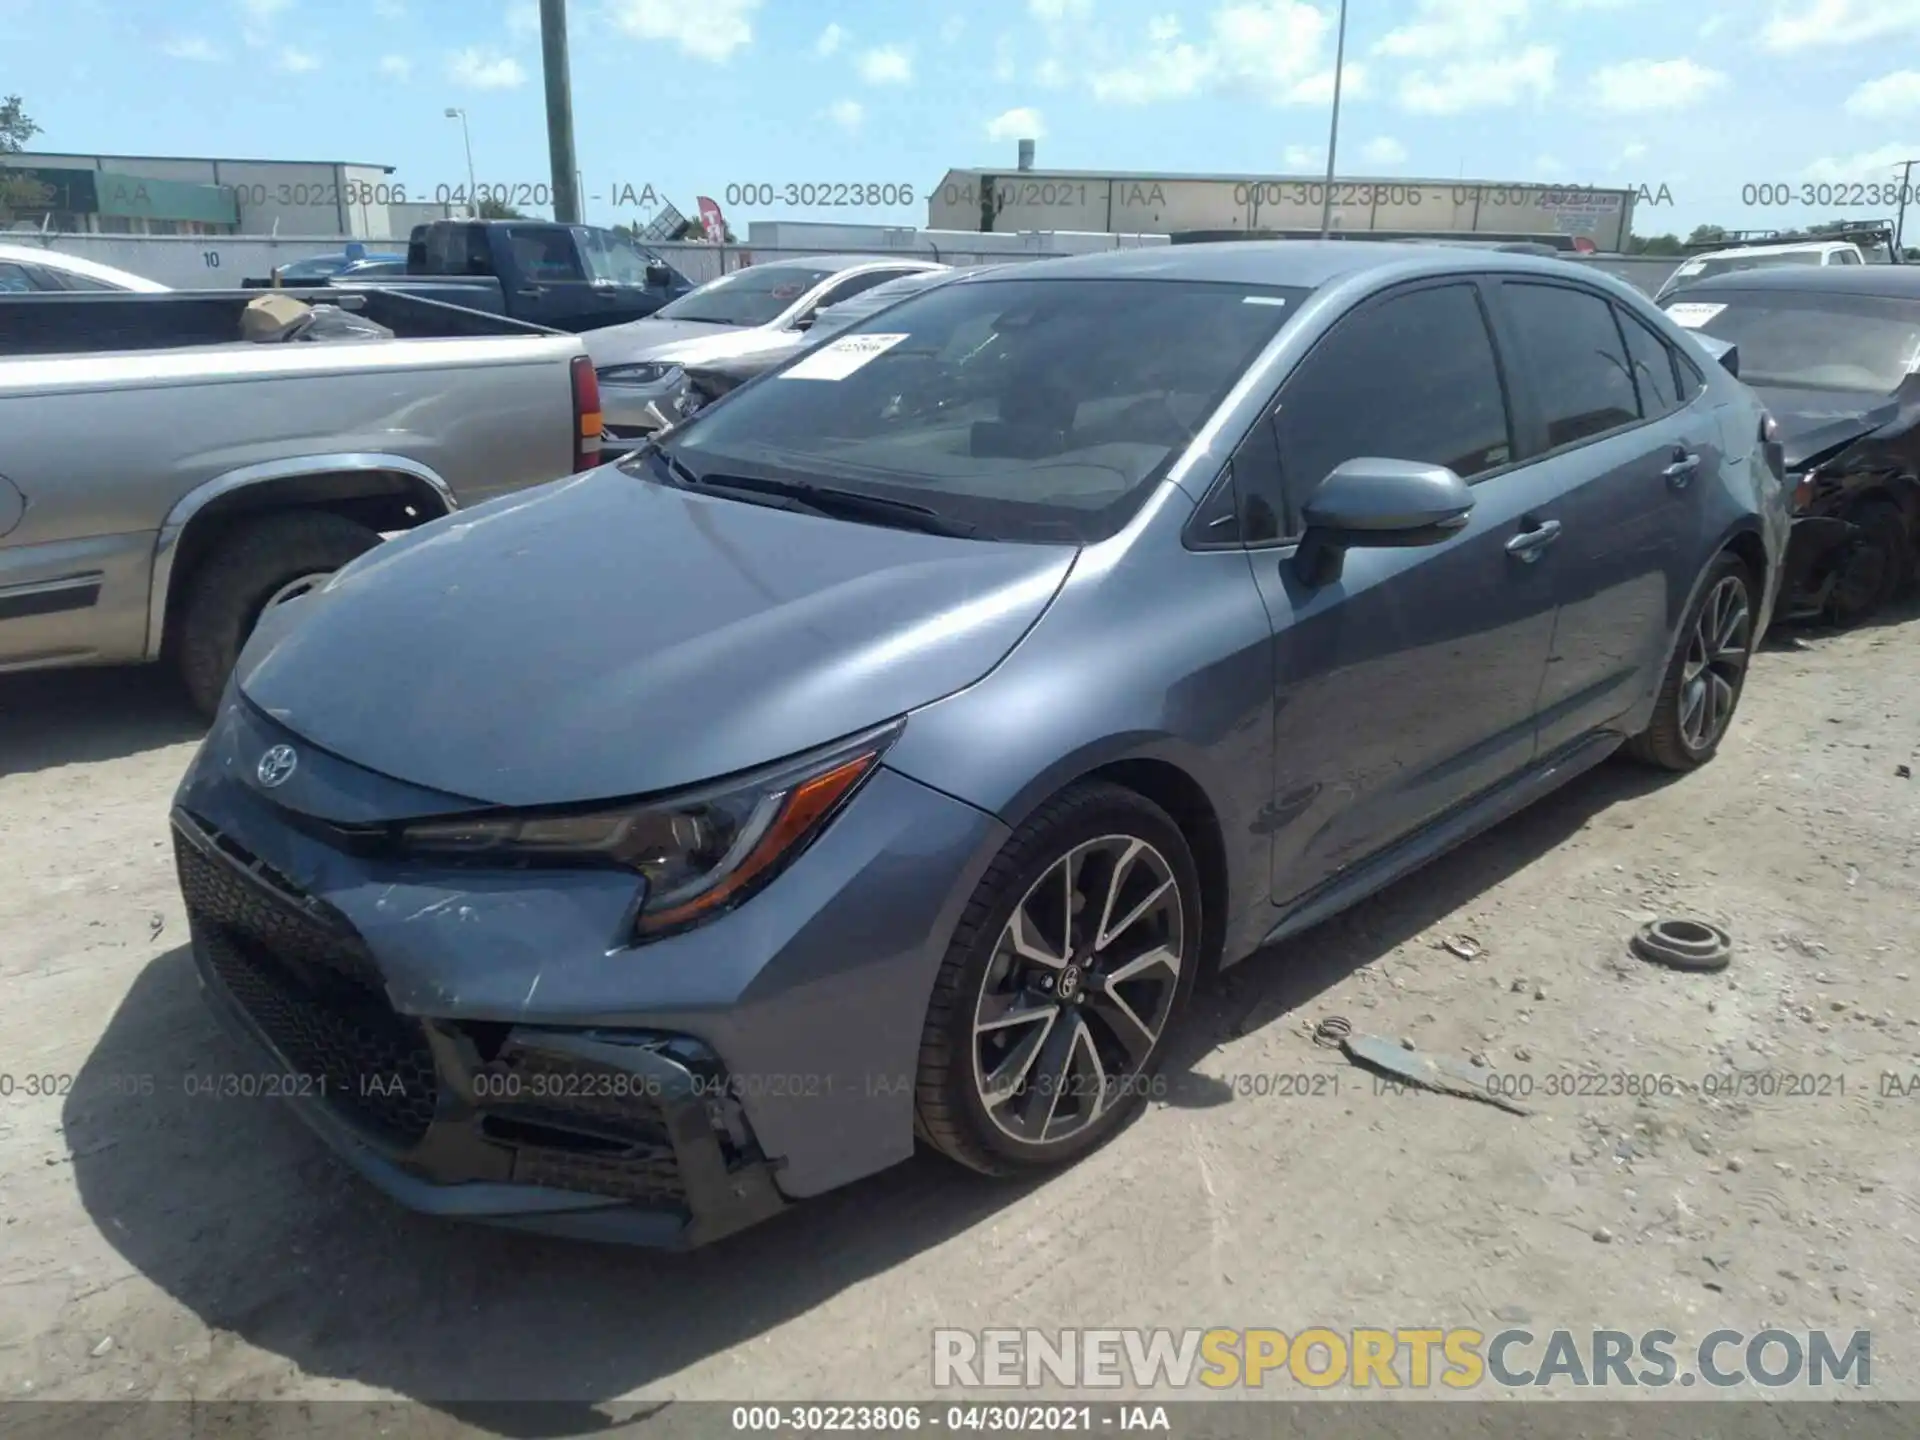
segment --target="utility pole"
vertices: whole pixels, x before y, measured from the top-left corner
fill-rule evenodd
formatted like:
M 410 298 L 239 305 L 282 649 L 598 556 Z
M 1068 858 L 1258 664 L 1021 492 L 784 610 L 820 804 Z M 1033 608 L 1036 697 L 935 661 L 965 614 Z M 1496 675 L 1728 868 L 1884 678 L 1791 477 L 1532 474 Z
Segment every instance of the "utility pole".
M 1898 215 L 1895 232 L 1894 245 L 1895 254 L 1891 258 L 1897 263 L 1904 263 L 1904 219 L 1911 188 L 1911 176 L 1916 159 L 1907 159 L 1903 165 L 1903 174 Z
M 1344 65 L 1344 44 L 1347 21 L 1347 0 L 1340 0 L 1337 47 L 1328 156 L 1321 233 L 1321 240 L 1330 238 L 1331 228 L 1342 77 Z
M 467 193 L 467 203 L 470 214 L 477 216 L 479 203 L 471 146 L 467 114 L 464 108 L 456 107 L 447 107 L 444 113 L 446 118 L 459 120 L 462 128 L 469 179 L 469 185 Z
M 581 222 L 581 208 L 575 152 L 566 25 L 565 0 L 539 0 L 552 193 L 555 220 L 574 225 Z

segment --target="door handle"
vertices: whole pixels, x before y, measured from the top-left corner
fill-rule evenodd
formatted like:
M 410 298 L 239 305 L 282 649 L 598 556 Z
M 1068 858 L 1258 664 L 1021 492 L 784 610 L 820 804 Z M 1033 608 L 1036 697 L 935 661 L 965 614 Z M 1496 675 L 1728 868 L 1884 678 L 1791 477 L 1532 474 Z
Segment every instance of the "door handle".
M 1676 489 L 1684 488 L 1691 480 L 1699 469 L 1701 462 L 1700 454 L 1686 452 L 1683 447 L 1676 447 L 1673 453 L 1674 459 L 1662 471 L 1663 477 Z
M 1540 522 L 1537 526 L 1521 532 L 1510 539 L 1505 546 L 1507 553 L 1529 563 L 1537 559 L 1544 549 L 1559 537 L 1562 527 L 1559 521 L 1550 519 Z

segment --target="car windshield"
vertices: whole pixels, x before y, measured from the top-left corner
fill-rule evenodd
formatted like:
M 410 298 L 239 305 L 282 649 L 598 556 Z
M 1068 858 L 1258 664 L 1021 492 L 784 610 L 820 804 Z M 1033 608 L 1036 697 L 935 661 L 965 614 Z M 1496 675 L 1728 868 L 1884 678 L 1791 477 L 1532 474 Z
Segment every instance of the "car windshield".
M 816 341 L 828 334 L 836 333 L 908 296 L 951 277 L 951 271 L 930 271 L 901 277 L 881 284 L 819 312 L 810 334 Z
M 857 325 L 676 430 L 664 448 L 687 470 L 700 477 L 733 475 L 835 487 L 919 506 L 993 539 L 1086 544 L 1114 533 L 1125 523 L 1308 293 L 1299 289 L 1163 280 L 1011 279 L 937 286 Z
M 281 279 L 324 279 L 341 272 L 350 263 L 343 257 L 319 257 L 292 262 L 280 268 Z
M 1680 297 L 1665 307 L 1678 324 L 1739 346 L 1740 378 L 1749 385 L 1890 394 L 1920 365 L 1920 302 L 1864 295 L 1716 290 L 1709 296 Z
M 736 271 L 715 279 L 655 312 L 654 318 L 736 326 L 759 326 L 773 321 L 802 296 L 836 272 L 830 268 L 784 265 L 765 265 Z
M 1787 253 L 1729 256 L 1699 262 L 1699 269 L 1683 269 L 1684 279 L 1699 280 L 1722 274 L 1754 269 L 1793 265 L 1821 266 L 1824 254 L 1818 251 L 1799 251 Z

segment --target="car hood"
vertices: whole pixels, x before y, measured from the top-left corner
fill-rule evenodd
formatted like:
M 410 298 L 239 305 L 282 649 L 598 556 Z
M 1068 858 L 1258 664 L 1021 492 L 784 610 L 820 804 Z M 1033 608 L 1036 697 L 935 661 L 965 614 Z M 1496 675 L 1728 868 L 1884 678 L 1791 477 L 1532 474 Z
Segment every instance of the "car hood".
M 596 370 L 612 365 L 646 361 L 650 362 L 693 363 L 701 359 L 724 358 L 795 343 L 796 337 L 790 332 L 761 327 L 737 327 L 690 321 L 647 319 L 588 332 L 583 337 Z
M 1773 387 L 1755 388 L 1780 427 L 1785 466 L 1792 471 L 1885 425 L 1899 414 L 1900 405 L 1897 396 Z
M 504 806 L 568 803 L 665 791 L 757 766 L 852 734 L 970 685 L 995 667 L 1044 611 L 1074 562 L 1071 548 L 964 540 L 815 517 L 661 486 L 610 466 L 457 513 L 377 547 L 319 591 L 270 612 L 239 660 L 238 686 L 258 708 L 323 749 L 396 779 Z

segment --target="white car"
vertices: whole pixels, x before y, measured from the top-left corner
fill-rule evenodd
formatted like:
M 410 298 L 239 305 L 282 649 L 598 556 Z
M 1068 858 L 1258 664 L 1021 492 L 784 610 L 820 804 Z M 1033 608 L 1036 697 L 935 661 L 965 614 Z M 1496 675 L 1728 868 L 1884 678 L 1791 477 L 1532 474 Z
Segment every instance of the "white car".
M 1785 265 L 1860 265 L 1868 262 L 1858 244 L 1842 241 L 1803 241 L 1735 247 L 1709 252 L 1689 258 L 1676 269 L 1654 297 L 1659 302 L 1686 285 L 1721 273 Z
M 720 276 L 663 307 L 649 318 L 588 331 L 583 337 L 596 368 L 608 437 L 636 441 L 685 417 L 674 402 L 686 393 L 682 366 L 738 359 L 765 351 L 789 353 L 801 343 L 820 312 L 897 278 L 951 268 L 936 262 L 888 258 L 869 254 L 790 257 L 767 261 Z
M 172 288 L 100 263 L 43 247 L 0 244 L 0 294 L 84 291 L 115 291 L 149 293 L 168 291 Z

